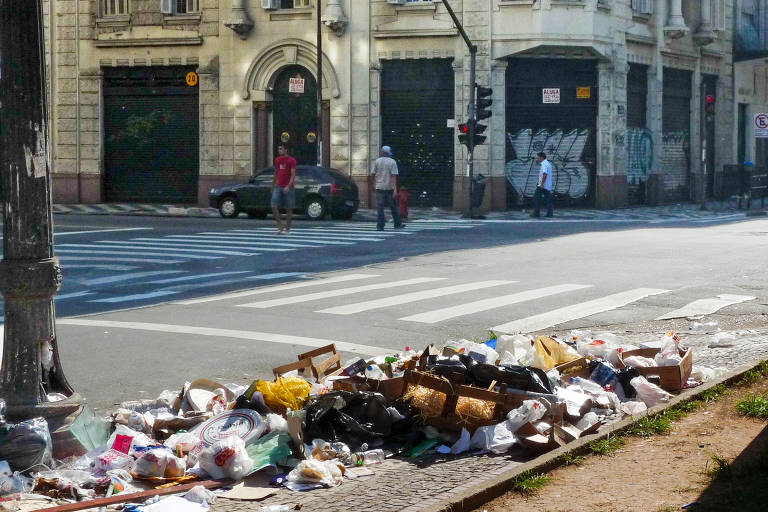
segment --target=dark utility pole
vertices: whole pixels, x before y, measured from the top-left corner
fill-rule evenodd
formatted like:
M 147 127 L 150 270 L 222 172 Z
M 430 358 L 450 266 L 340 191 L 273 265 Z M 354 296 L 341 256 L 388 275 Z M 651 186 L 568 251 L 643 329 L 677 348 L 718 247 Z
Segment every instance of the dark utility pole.
M 82 400 L 68 384 L 60 365 L 56 339 L 53 295 L 59 290 L 62 279 L 61 267 L 53 254 L 52 202 L 50 180 L 48 136 L 41 0 L 0 0 L 0 50 L 2 57 L 2 79 L 0 85 L 0 170 L 3 186 L 4 254 L 0 266 L 0 285 L 5 301 L 5 317 L 2 368 L 0 372 L 0 395 L 6 402 L 9 419 L 16 420 L 42 416 L 47 419 L 54 441 L 54 454 L 72 454 L 75 444 L 66 427 L 81 409 Z M 69 399 L 49 403 L 47 395 L 55 392 L 65 394 Z
M 317 63 L 317 69 L 316 73 L 317 77 L 317 126 L 316 130 L 317 152 L 317 166 L 323 166 L 322 143 L 322 115 L 323 111 L 322 98 L 322 66 L 323 62 L 322 43 L 322 24 L 321 17 L 322 5 L 322 0 L 316 0 L 317 5 L 316 9 L 317 25 L 316 29 Z
M 470 55 L 470 90 L 468 116 L 469 133 L 468 135 L 470 143 L 468 147 L 468 179 L 469 183 L 468 190 L 468 203 L 466 217 L 471 219 L 473 215 L 472 200 L 473 178 L 473 160 L 475 128 L 475 91 L 476 69 L 476 60 L 477 46 L 473 44 L 458 19 L 447 0 L 442 0 L 457 29 L 467 45 Z

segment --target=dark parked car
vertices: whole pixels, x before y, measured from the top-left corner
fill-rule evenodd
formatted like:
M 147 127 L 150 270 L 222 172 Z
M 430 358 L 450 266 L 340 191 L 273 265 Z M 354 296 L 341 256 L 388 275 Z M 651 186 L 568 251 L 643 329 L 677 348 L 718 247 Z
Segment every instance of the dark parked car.
M 329 213 L 335 218 L 349 218 L 357 211 L 359 204 L 357 185 L 349 178 L 336 169 L 304 165 L 298 165 L 295 179 L 296 207 L 294 211 L 306 214 L 311 219 L 321 219 Z M 226 185 L 212 189 L 209 194 L 210 206 L 218 209 L 222 217 L 231 218 L 238 216 L 240 212 L 246 212 L 250 218 L 264 218 L 271 210 L 270 202 L 274 168 L 270 167 L 259 172 L 246 183 Z

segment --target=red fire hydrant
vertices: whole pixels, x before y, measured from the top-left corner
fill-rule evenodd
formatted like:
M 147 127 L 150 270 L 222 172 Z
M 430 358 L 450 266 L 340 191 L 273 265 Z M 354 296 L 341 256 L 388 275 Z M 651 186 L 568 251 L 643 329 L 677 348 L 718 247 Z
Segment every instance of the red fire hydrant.
M 397 197 L 399 209 L 399 214 L 402 220 L 408 220 L 409 199 L 410 195 L 406 187 L 400 187 L 397 194 Z

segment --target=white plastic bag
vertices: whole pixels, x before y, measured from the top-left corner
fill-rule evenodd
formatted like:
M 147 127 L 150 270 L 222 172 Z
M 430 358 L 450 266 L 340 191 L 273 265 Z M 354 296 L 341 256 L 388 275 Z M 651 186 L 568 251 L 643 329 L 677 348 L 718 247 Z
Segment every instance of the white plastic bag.
M 600 420 L 597 414 L 593 412 L 588 412 L 575 424 L 576 428 L 582 431 L 586 430 L 592 426 Z
M 288 433 L 288 425 L 286 419 L 279 415 L 270 413 L 266 417 L 266 421 L 267 427 L 270 432 L 283 432 Z
M 138 476 L 149 478 L 156 478 L 163 477 L 168 463 L 168 459 L 173 456 L 166 448 L 159 448 L 146 451 L 141 454 L 134 464 L 133 473 Z
M 623 359 L 626 366 L 634 368 L 647 367 L 656 367 L 657 365 L 654 359 L 641 356 L 630 356 Z
M 488 426 L 484 426 L 477 429 L 470 440 L 470 447 L 473 448 L 496 454 L 501 454 L 506 453 L 517 440 L 513 432 L 511 432 L 507 426 L 508 422 L 505 421 L 496 425 Z
M 660 352 L 655 355 L 654 360 L 658 366 L 674 366 L 679 364 L 682 359 L 679 353 L 679 337 L 671 331 L 662 340 L 662 346 Z
M 342 465 L 341 462 L 333 460 L 321 461 L 311 459 L 300 462 L 289 474 L 287 478 L 289 482 L 304 483 L 319 483 L 329 487 L 334 487 L 340 485 L 343 479 Z
M 221 440 L 206 448 L 200 454 L 198 460 L 201 468 L 213 478 L 218 479 L 229 478 L 235 480 L 239 480 L 245 477 L 250 471 L 253 465 L 252 461 L 247 454 L 244 441 L 238 436 L 231 436 Z
M 638 415 L 643 413 L 648 409 L 644 402 L 638 401 L 629 401 L 622 403 L 621 409 L 625 414 L 633 416 Z
M 216 499 L 216 495 L 211 491 L 200 485 L 194 487 L 185 494 L 184 498 L 195 503 L 207 505 L 213 504 Z
M 469 450 L 470 446 L 470 434 L 466 428 L 462 428 L 462 431 L 459 439 L 452 445 L 450 449 L 450 453 L 455 454 L 459 454 Z
M 727 373 L 727 369 L 722 367 L 695 366 L 694 364 L 691 373 L 690 378 L 703 382 L 706 382 L 714 379 Z
M 604 339 L 596 339 L 583 342 L 577 341 L 577 351 L 580 356 L 596 358 L 605 360 L 616 366 L 618 363 L 618 353 L 619 345 L 610 340 L 610 337 L 608 340 Z
M 499 355 L 497 351 L 484 344 L 480 344 L 467 340 L 460 340 L 458 346 L 464 351 L 460 352 L 470 357 L 480 363 L 495 364 L 499 357 Z
M 496 351 L 502 354 L 502 359 L 501 364 L 528 366 L 533 363 L 535 355 L 532 338 L 526 335 L 519 334 L 513 336 L 503 335 L 498 338 L 496 347 Z
M 536 400 L 525 400 L 521 406 L 509 412 L 507 415 L 506 425 L 508 430 L 513 433 L 517 432 L 524 424 L 529 422 L 533 423 L 541 419 L 545 415 L 547 408 L 540 402 Z
M 650 382 L 642 376 L 639 376 L 631 379 L 630 383 L 637 393 L 637 395 L 646 405 L 649 408 L 661 403 L 669 401 L 672 395 L 661 388 Z
M 149 437 L 142 433 L 132 429 L 127 426 L 118 423 L 115 430 L 107 441 L 107 448 L 112 448 L 118 435 L 128 436 L 133 438 L 129 452 L 130 455 L 137 456 L 135 450 L 136 447 L 145 447 L 152 446 L 155 444 Z
M 187 432 L 182 432 L 171 435 L 164 443 L 165 446 L 177 453 L 180 451 L 185 454 L 189 452 L 198 445 L 200 441 L 199 436 L 196 436 Z

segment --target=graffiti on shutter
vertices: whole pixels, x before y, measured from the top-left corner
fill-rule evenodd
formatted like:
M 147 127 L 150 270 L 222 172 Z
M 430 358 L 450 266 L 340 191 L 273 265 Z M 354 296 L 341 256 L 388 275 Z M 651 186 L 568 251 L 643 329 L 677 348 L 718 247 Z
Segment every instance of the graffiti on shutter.
M 532 197 L 536 189 L 540 166 L 536 160 L 536 154 L 541 151 L 545 152 L 553 167 L 553 188 L 556 194 L 576 199 L 583 198 L 587 193 L 589 185 L 589 172 L 582 161 L 584 150 L 591 131 L 586 129 L 567 131 L 559 130 L 552 131 L 544 129 L 533 133 L 533 129 L 527 128 L 506 135 L 515 153 L 515 158 L 507 162 L 505 169 L 507 180 L 521 197 Z
M 627 176 L 628 184 L 635 185 L 646 181 L 652 164 L 654 150 L 653 139 L 650 130 L 643 128 L 627 128 L 627 147 L 628 155 Z
M 690 134 L 688 130 L 673 131 L 662 133 L 661 166 L 665 173 L 664 182 L 664 189 L 668 192 L 680 192 L 684 190 L 688 187 L 688 179 L 690 139 Z

